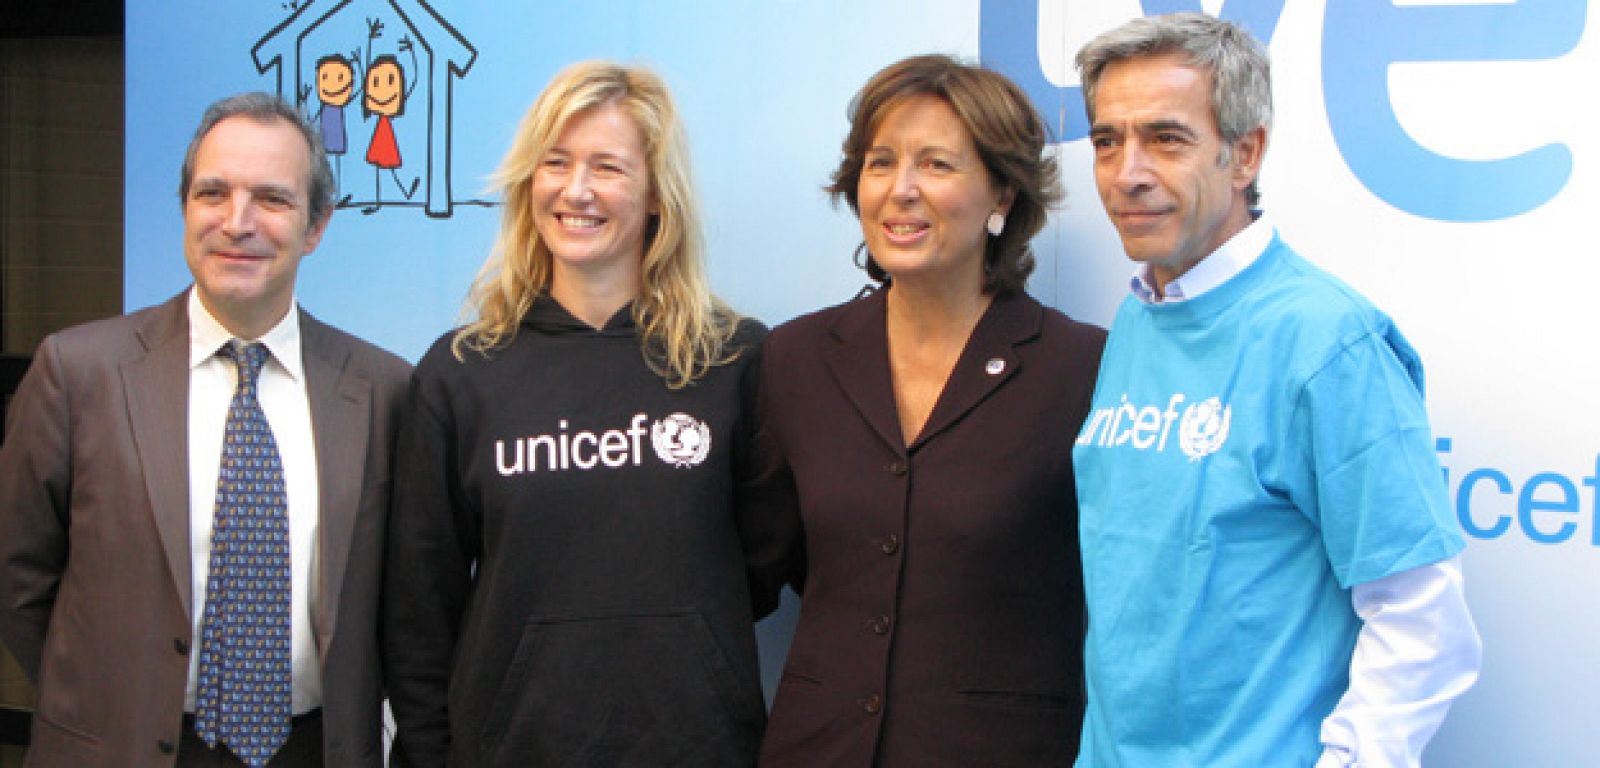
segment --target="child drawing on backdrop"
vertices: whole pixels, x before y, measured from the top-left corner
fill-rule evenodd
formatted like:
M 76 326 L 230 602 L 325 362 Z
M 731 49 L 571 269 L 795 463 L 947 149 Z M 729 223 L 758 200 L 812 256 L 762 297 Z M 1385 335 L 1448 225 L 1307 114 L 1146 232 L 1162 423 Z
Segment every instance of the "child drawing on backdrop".
M 421 177 L 414 176 L 408 184 L 402 182 L 398 170 L 403 164 L 392 122 L 393 118 L 403 115 L 405 104 L 415 86 L 414 82 L 407 86 L 405 73 L 394 54 L 385 54 L 371 58 L 372 41 L 380 37 L 383 27 L 381 20 L 368 19 L 369 28 L 363 110 L 364 119 L 377 115 L 378 119 L 365 158 L 375 169 L 375 196 L 372 204 L 362 210 L 368 215 L 382 207 L 382 172 L 388 169 L 396 186 L 407 201 L 415 192 Z M 416 71 L 416 57 L 410 38 L 403 35 L 397 43 L 397 49 L 411 54 L 412 72 Z

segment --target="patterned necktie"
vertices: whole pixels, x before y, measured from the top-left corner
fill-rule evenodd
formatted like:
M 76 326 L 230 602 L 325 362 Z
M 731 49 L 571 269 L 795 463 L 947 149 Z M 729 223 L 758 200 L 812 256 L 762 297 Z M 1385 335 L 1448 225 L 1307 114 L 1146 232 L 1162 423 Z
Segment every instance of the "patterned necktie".
M 198 671 L 195 731 L 212 748 L 222 741 L 251 768 L 262 767 L 288 738 L 291 714 L 290 653 L 290 559 L 287 507 L 282 467 L 274 436 L 257 399 L 257 380 L 268 353 L 263 345 L 231 341 L 219 351 L 236 362 L 239 383 L 229 406 L 216 498 Z

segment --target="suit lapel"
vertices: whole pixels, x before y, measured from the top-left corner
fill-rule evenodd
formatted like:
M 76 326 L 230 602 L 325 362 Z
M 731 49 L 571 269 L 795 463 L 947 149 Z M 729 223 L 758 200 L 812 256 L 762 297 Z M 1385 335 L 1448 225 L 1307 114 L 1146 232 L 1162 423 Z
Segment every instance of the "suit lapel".
M 885 291 L 879 290 L 871 296 L 851 303 L 829 328 L 838 343 L 826 356 L 827 365 L 835 379 L 859 414 L 891 450 L 903 456 L 906 451 L 893 398 L 891 374 L 889 370 L 885 321 Z
M 325 653 L 331 640 L 350 549 L 352 532 L 361 504 L 361 493 L 368 451 L 371 387 L 369 380 L 348 369 L 350 351 L 328 329 L 302 310 L 300 315 L 303 352 L 316 453 L 319 507 L 316 605 L 312 618 L 320 652 Z
M 1019 372 L 1023 362 L 1015 347 L 1037 336 L 1042 312 L 1040 305 L 1023 295 L 1011 293 L 996 296 L 974 329 L 923 428 L 910 449 L 914 450 L 954 424 Z
M 185 292 L 161 306 L 136 333 L 146 354 L 122 363 L 120 370 L 133 441 L 143 475 L 150 510 L 164 550 L 169 569 L 185 612 L 193 617 L 190 535 L 188 444 L 189 340 Z

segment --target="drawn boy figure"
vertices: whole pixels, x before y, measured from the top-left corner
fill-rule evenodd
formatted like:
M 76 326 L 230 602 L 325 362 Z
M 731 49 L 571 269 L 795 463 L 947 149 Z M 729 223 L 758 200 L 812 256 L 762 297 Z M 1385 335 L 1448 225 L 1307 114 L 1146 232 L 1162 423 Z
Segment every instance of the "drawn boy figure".
M 348 148 L 344 109 L 354 97 L 359 87 L 359 81 L 354 70 L 356 55 L 348 59 L 341 54 L 336 53 L 324 56 L 317 61 L 315 90 L 322 106 L 313 118 L 319 128 L 326 153 L 333 159 L 337 185 L 342 189 L 342 158 Z M 349 195 L 343 195 L 338 199 L 341 204 L 349 200 Z

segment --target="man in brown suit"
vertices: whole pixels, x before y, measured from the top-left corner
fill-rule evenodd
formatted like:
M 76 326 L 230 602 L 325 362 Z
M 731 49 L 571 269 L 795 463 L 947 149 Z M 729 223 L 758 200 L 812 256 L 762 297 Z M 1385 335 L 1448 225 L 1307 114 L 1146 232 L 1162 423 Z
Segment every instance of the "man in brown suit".
M 38 687 L 29 766 L 379 765 L 382 759 L 379 669 L 375 625 L 392 437 L 409 366 L 394 356 L 321 323 L 296 306 L 293 289 L 299 260 L 317 246 L 332 209 L 332 176 L 319 141 L 290 107 L 265 94 L 245 94 L 212 104 L 188 149 L 180 189 L 185 225 L 184 250 L 195 286 L 159 306 L 65 330 L 43 341 L 12 405 L 0 461 L 0 635 Z M 269 488 L 247 506 L 239 499 L 240 463 L 230 455 L 243 431 L 253 429 Z M 236 616 L 267 616 L 269 605 L 280 614 L 244 620 L 280 655 L 263 661 L 255 640 L 236 641 Z M 270 580 L 260 591 L 242 585 L 241 551 L 253 557 Z M 264 711 L 245 723 L 239 709 Z M 232 699 L 242 688 L 260 699 Z

